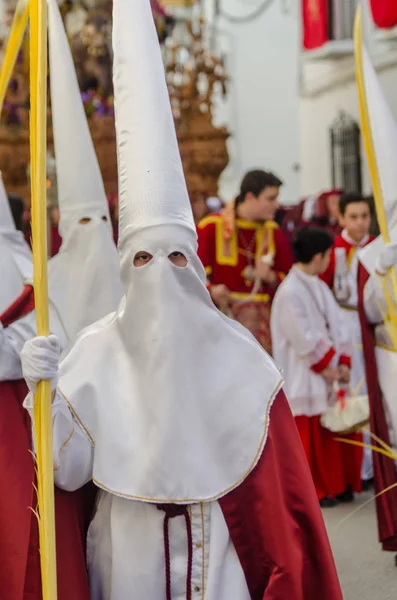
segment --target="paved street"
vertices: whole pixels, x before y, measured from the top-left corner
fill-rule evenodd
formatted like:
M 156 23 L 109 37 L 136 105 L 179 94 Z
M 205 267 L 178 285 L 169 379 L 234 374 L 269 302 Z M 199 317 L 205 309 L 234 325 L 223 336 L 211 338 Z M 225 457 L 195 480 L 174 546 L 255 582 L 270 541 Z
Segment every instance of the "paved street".
M 372 497 L 373 493 L 363 493 L 357 502 L 353 505 L 343 505 L 323 511 L 335 557 L 345 600 L 397 600 L 397 568 L 395 567 L 393 554 L 381 552 L 377 539 L 375 508 L 374 501 L 365 507 L 342 523 L 341 522 L 359 506 L 363 504 Z

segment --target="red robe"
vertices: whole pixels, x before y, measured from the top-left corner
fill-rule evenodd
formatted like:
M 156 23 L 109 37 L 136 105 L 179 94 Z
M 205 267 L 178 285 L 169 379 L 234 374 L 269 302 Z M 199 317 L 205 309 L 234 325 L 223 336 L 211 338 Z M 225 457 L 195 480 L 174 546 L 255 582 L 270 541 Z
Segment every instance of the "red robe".
M 225 241 L 223 211 L 204 218 L 198 226 L 198 237 L 199 241 L 198 254 L 206 270 L 209 286 L 220 284 L 227 286 L 232 293 L 232 297 L 235 302 L 230 307 L 230 315 L 250 330 L 267 351 L 271 352 L 270 317 L 270 308 L 276 289 L 289 271 L 293 263 L 293 256 L 288 242 L 276 223 L 272 221 L 263 224 L 236 219 L 229 233 L 229 237 Z M 255 266 L 256 259 L 269 252 L 273 254 L 274 258 L 273 268 L 277 275 L 277 283 L 275 288 L 263 283 L 257 293 L 249 302 L 242 304 L 240 300 L 245 300 L 250 296 L 253 286 L 253 281 L 249 277 L 247 268 Z
M 389 433 L 382 398 L 382 394 L 379 383 L 375 350 L 375 329 L 366 319 L 364 303 L 364 291 L 365 285 L 369 278 L 369 274 L 360 262 L 358 272 L 359 312 L 362 331 L 362 335 L 370 409 L 371 429 L 381 440 L 390 445 Z M 384 550 L 397 552 L 397 487 L 376 499 L 379 538 Z M 375 490 L 377 494 L 388 487 L 397 483 L 396 469 L 393 461 L 384 455 L 374 452 L 373 459 Z
M 243 568 L 252 600 L 342 600 L 342 595 L 326 531 L 308 466 L 285 395 L 281 391 L 272 408 L 268 438 L 262 456 L 256 468 L 240 486 L 219 501 L 234 545 Z
M 42 600 L 37 521 L 31 509 L 36 507 L 36 499 L 33 485 L 35 478 L 33 457 L 30 450 L 32 446 L 30 416 L 22 405 L 28 391 L 24 380 L 0 382 L 0 485 L 2 492 L 0 496 L 0 600 Z M 88 521 L 87 517 L 91 512 L 91 498 L 86 488 L 74 493 L 68 493 L 55 488 L 55 503 L 57 543 L 58 600 L 89 600 L 89 592 L 85 561 L 85 541 Z M 1 315 L 0 320 L 5 327 L 34 309 L 33 289 L 28 286 L 21 295 L 7 311 Z

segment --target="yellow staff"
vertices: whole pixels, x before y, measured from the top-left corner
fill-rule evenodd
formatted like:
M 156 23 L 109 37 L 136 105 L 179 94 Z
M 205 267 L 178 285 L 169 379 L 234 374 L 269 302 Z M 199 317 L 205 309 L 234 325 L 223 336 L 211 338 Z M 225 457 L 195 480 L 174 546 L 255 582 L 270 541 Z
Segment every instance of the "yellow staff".
M 354 36 L 356 75 L 358 89 L 361 123 L 364 142 L 369 168 L 373 189 L 376 212 L 380 230 L 383 240 L 386 244 L 390 243 L 390 237 L 384 205 L 384 201 L 371 127 L 364 78 L 363 55 L 362 26 L 361 6 L 358 6 L 354 26 Z M 389 314 L 389 319 L 384 319 L 395 349 L 397 352 L 397 318 L 395 306 L 395 301 L 397 298 L 397 274 L 393 267 L 388 275 L 391 281 L 394 298 L 394 302 L 389 293 L 386 284 L 386 278 L 384 288 Z
M 29 4 L 28 0 L 18 0 L 13 21 L 12 27 L 7 45 L 6 51 L 0 74 L 0 114 L 1 116 L 6 93 L 10 80 L 22 43 L 27 24 L 29 13 Z
M 47 125 L 47 9 L 46 0 L 30 0 L 30 99 L 31 103 L 30 126 L 32 229 L 35 303 L 38 335 L 49 336 L 48 286 L 47 277 L 46 163 Z M 50 381 L 40 381 L 35 397 L 34 416 L 37 469 L 37 480 L 42 588 L 43 600 L 57 600 L 55 528 L 54 493 L 54 485 L 52 451 L 52 418 Z

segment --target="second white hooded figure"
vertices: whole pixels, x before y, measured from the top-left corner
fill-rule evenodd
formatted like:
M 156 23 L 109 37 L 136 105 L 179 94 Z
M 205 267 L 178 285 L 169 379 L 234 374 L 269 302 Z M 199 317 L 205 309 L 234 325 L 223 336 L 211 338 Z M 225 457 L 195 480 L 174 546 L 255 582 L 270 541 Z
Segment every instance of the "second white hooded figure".
M 123 293 L 120 277 L 120 262 L 113 239 L 108 204 L 99 167 L 82 102 L 71 53 L 59 10 L 55 0 L 49 0 L 48 5 L 49 53 L 51 72 L 51 100 L 60 214 L 60 229 L 63 239 L 60 251 L 49 263 L 48 271 L 50 310 L 50 330 L 59 337 L 61 348 L 67 348 L 81 330 L 116 309 Z M 0 247 L 7 245 L 7 251 L 15 259 L 8 263 L 8 272 L 13 275 L 13 288 L 10 281 L 7 287 L 7 303 L 4 290 L 0 290 L 0 315 L 2 304 L 5 310 L 17 297 L 32 277 L 30 251 L 24 241 L 19 239 L 22 234 L 11 227 L 11 214 L 6 221 L 6 214 L 4 218 L 0 217 L 0 223 L 5 222 L 4 226 L 0 225 Z M 0 343 L 0 381 L 6 379 L 18 379 L 21 375 L 19 355 L 25 341 L 36 334 L 36 314 L 33 310 L 4 330 Z M 5 193 L 0 189 L 0 214 L 4 212 L 2 197 Z M 1 250 L 0 267 L 7 254 Z

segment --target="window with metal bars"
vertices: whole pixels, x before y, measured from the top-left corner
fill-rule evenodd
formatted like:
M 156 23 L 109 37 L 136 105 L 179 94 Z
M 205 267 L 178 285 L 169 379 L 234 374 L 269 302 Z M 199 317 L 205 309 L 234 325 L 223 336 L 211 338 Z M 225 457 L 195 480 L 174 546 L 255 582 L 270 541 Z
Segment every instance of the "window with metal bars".
M 352 39 L 353 26 L 356 9 L 359 2 L 359 0 L 327 0 L 328 8 L 328 34 L 329 40 L 348 40 Z
M 332 177 L 333 187 L 342 189 L 346 192 L 351 192 L 362 193 L 361 147 L 361 135 L 359 125 L 354 119 L 344 112 L 340 113 L 333 123 L 330 130 L 331 153 L 332 169 Z

